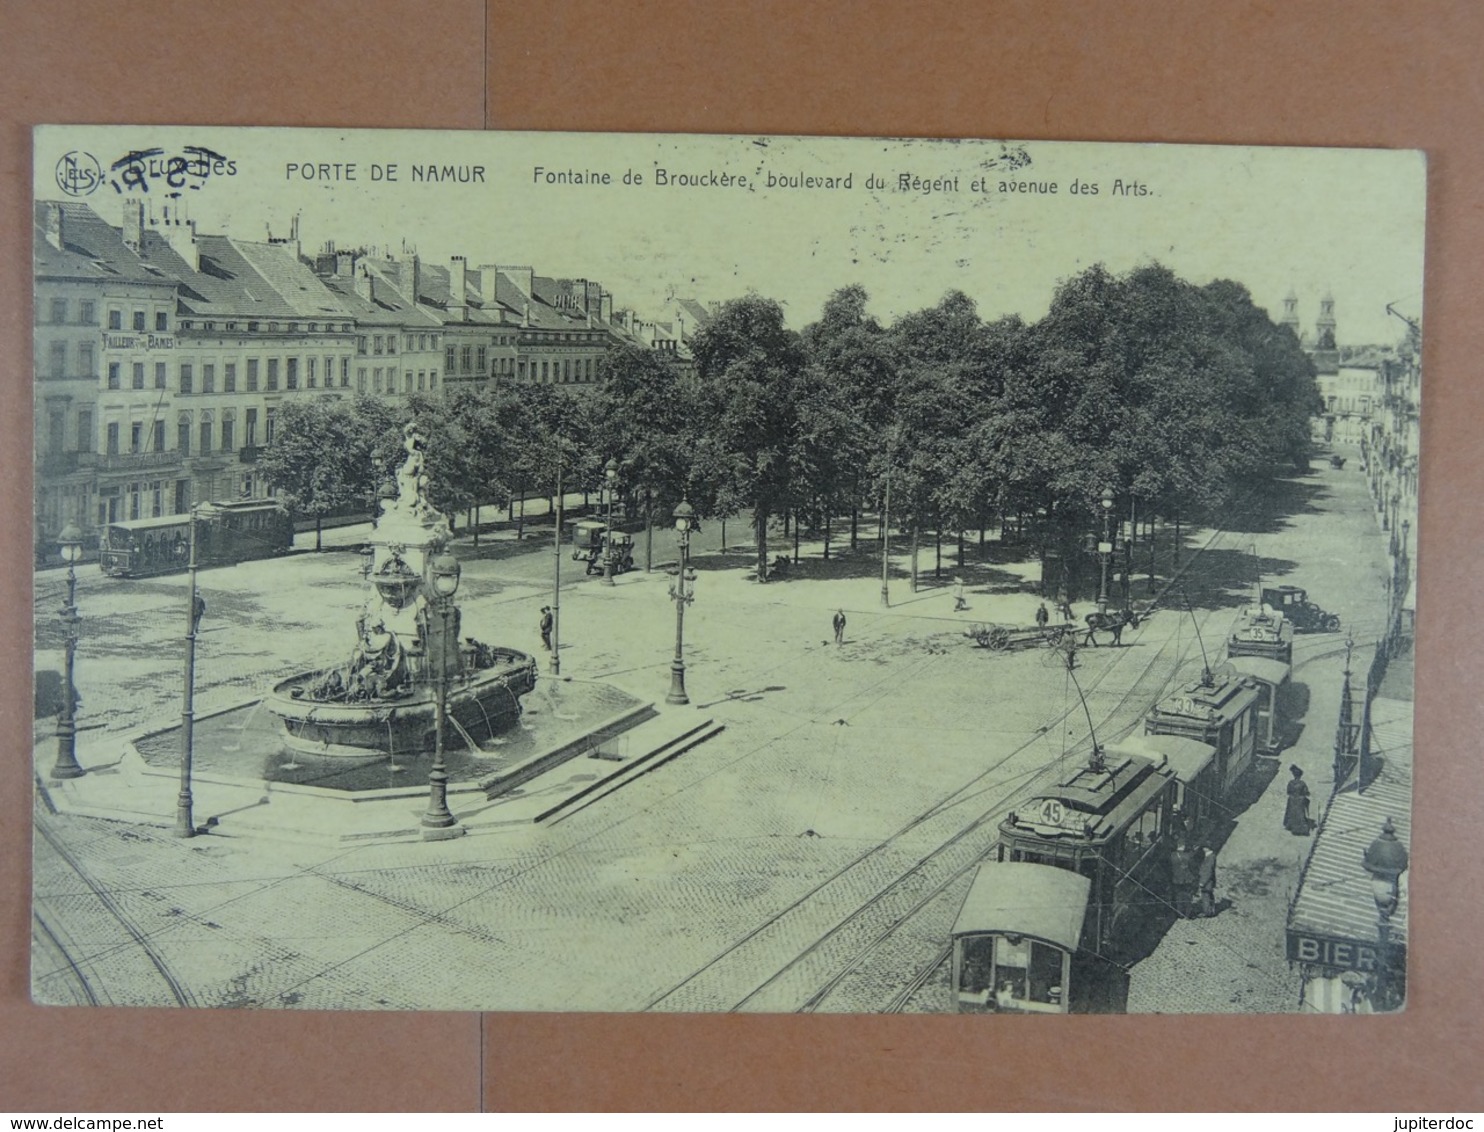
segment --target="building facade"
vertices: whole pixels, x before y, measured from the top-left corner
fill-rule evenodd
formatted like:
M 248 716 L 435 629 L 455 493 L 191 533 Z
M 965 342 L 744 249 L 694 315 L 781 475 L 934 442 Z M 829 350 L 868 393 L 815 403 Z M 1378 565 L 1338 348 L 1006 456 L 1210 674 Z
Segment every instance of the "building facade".
M 425 263 L 415 251 L 339 251 L 329 243 L 314 257 L 303 255 L 296 223 L 288 237 L 253 241 L 198 232 L 195 223 L 169 203 L 155 212 L 130 199 L 116 228 L 83 204 L 38 201 L 35 213 L 35 437 L 38 552 L 72 521 L 90 537 L 103 523 L 181 513 L 197 502 L 272 495 L 255 466 L 264 447 L 272 443 L 279 409 L 293 399 L 434 396 L 451 387 L 544 384 L 580 391 L 598 380 L 603 359 L 616 345 L 639 344 L 675 356 L 684 343 L 663 325 L 615 319 L 612 295 L 593 279 L 542 277 L 530 266 L 485 264 L 473 269 L 461 255 L 444 264 Z

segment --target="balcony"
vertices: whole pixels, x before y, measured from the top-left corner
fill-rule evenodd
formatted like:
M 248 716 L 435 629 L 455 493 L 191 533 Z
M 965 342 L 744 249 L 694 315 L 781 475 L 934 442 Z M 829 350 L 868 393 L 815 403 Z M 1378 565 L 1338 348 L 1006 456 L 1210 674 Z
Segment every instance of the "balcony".
M 59 476 L 94 467 L 100 459 L 95 453 L 88 451 L 80 452 L 58 452 L 48 453 L 40 457 L 38 468 L 41 473 L 50 476 Z
M 255 464 L 264 450 L 264 446 L 256 446 L 250 445 L 239 448 L 239 462 L 243 464 Z
M 153 469 L 177 466 L 182 458 L 178 452 L 166 451 L 164 452 L 130 453 L 113 453 L 96 456 L 96 465 L 100 471 L 131 471 Z

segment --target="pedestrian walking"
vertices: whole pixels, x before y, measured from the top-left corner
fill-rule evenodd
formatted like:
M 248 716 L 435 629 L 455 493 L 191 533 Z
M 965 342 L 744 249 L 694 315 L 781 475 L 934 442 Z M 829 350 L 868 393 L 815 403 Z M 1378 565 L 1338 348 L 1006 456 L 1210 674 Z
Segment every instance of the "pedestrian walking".
M 968 608 L 965 597 L 965 590 L 964 583 L 961 577 L 956 576 L 954 580 L 954 593 L 955 601 L 954 612 L 963 611 Z
M 1198 864 L 1186 841 L 1182 840 L 1171 854 L 1170 866 L 1172 903 L 1178 916 L 1183 919 L 1190 918 L 1198 880 Z
M 192 631 L 195 632 L 198 628 L 207 608 L 207 604 L 204 598 L 198 592 L 194 597 L 192 613 Z
M 1201 912 L 1204 917 L 1210 918 L 1216 916 L 1216 903 L 1214 894 L 1216 883 L 1216 853 L 1209 845 L 1201 846 L 1198 868 L 1198 878 Z
M 1075 622 L 1075 617 L 1067 593 L 1063 591 L 1058 594 L 1057 601 L 1057 607 L 1063 619 L 1068 622 Z
M 543 648 L 550 652 L 552 646 L 552 633 L 554 625 L 554 616 L 550 606 L 542 606 L 539 626 Z
M 1295 835 L 1306 836 L 1310 833 L 1310 791 L 1303 779 L 1303 771 L 1296 765 L 1290 765 L 1292 777 L 1287 785 L 1287 800 L 1283 822 L 1285 828 Z
M 834 641 L 837 646 L 842 645 L 847 621 L 847 620 L 842 608 L 837 610 L 833 618 Z
M 1039 604 L 1035 614 L 1035 620 L 1038 628 L 1043 629 L 1047 627 L 1049 620 L 1049 613 L 1044 601 Z

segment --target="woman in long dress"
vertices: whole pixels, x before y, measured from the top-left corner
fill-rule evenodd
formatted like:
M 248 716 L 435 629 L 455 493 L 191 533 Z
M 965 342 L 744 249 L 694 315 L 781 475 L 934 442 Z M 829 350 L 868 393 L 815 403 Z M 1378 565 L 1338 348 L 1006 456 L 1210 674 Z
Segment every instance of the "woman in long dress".
M 1310 801 L 1310 791 L 1303 779 L 1303 771 L 1296 765 L 1291 765 L 1292 778 L 1287 786 L 1287 801 L 1283 824 L 1292 834 L 1306 836 L 1310 831 L 1309 805 Z

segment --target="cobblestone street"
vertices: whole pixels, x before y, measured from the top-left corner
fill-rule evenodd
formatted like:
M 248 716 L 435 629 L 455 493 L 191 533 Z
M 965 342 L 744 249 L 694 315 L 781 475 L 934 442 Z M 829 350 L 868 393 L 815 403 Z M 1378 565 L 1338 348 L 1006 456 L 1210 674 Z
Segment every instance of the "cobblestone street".
M 1031 624 L 1037 566 L 993 542 L 934 578 L 932 548 L 922 550 L 923 587 L 910 594 L 905 554 L 894 554 L 891 608 L 882 609 L 870 527 L 854 557 L 806 539 L 792 579 L 763 586 L 749 580 L 747 547 L 721 551 L 719 527 L 709 524 L 696 549 L 697 599 L 685 616 L 687 685 L 696 710 L 726 726 L 720 735 L 563 821 L 535 826 L 518 797 L 493 804 L 451 796 L 456 815 L 485 822 L 459 841 L 361 844 L 274 836 L 248 824 L 226 793 L 200 786 L 196 814 L 213 831 L 185 842 L 169 837 L 175 791 L 167 778 L 141 785 L 116 767 L 126 738 L 179 719 L 186 578 L 114 582 L 87 567 L 79 575 L 82 780 L 46 786 L 37 810 L 35 988 L 44 1001 L 344 1008 L 525 1009 L 800 1009 L 823 983 L 875 956 L 818 1009 L 882 1009 L 939 954 L 963 890 L 962 872 L 993 842 L 993 820 L 1048 773 L 1085 750 L 1086 720 L 1058 653 L 1045 649 L 987 652 L 963 635 L 975 623 Z M 1081 651 L 1077 675 L 1105 743 L 1132 728 L 1171 677 L 1197 675 L 1250 589 L 1246 551 L 1283 562 L 1354 629 L 1358 669 L 1380 623 L 1382 549 L 1359 476 L 1323 470 L 1305 479 L 1303 542 L 1279 525 L 1266 533 L 1188 532 L 1184 564 L 1196 611 L 1166 608 L 1114 648 Z M 1130 1010 L 1294 1010 L 1298 983 L 1282 963 L 1284 910 L 1307 842 L 1281 830 L 1282 799 L 1270 788 L 1240 818 L 1222 851 L 1219 895 L 1230 903 L 1215 920 L 1179 922 L 1135 974 Z M 356 529 L 327 533 L 327 551 L 201 572 L 207 612 L 198 644 L 197 713 L 244 702 L 290 672 L 340 660 L 332 643 L 351 640 L 360 593 Z M 675 632 L 664 572 L 627 574 L 608 588 L 565 559 L 560 625 L 563 675 L 610 682 L 650 702 L 664 699 Z M 539 654 L 538 610 L 551 599 L 551 530 L 534 515 L 521 542 L 503 522 L 475 548 L 462 533 L 464 632 Z M 1311 697 L 1300 744 L 1283 757 L 1303 763 L 1322 799 L 1344 647 L 1333 634 L 1302 639 L 1294 661 Z M 66 579 L 54 569 L 37 575 L 38 673 L 61 667 L 56 610 Z M 128 783 L 133 822 L 86 816 L 67 800 Z M 36 760 L 43 782 L 55 750 L 50 718 L 37 719 Z M 931 985 L 897 1009 L 946 1010 L 949 1001 Z M 966 575 L 969 609 L 955 614 L 951 578 Z M 848 614 L 844 644 L 831 643 L 834 610 Z M 672 535 L 656 533 L 656 561 L 673 557 Z M 785 981 L 774 978 L 805 952 L 814 957 Z

